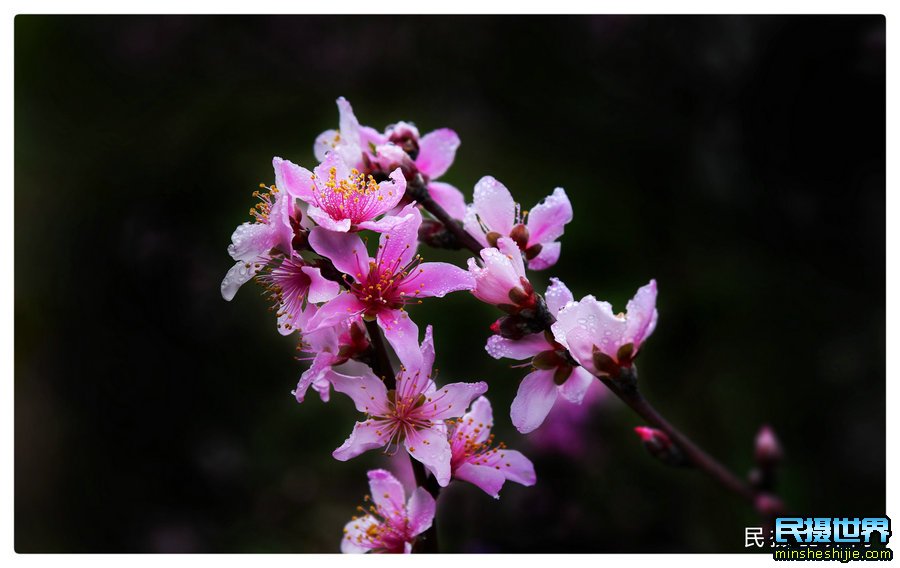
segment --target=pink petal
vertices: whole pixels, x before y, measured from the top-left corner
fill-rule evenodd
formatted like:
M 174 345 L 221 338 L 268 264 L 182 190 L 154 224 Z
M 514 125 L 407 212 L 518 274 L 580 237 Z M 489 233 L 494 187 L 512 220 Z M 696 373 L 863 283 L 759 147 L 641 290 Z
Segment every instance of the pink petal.
M 320 255 L 329 259 L 338 270 L 349 275 L 359 281 L 363 280 L 368 275 L 369 265 L 368 253 L 362 240 L 356 234 L 344 233 L 338 233 L 319 227 L 314 227 L 310 232 L 308 239 L 313 250 Z
M 655 322 L 658 316 L 656 308 L 657 288 L 656 281 L 652 280 L 647 284 L 639 289 L 627 305 L 626 325 L 622 340 L 623 344 L 633 342 L 636 349 L 639 348 L 644 339 L 650 335 L 655 327 Z
M 524 337 L 518 340 L 513 340 L 502 337 L 498 335 L 491 336 L 488 340 L 485 348 L 489 355 L 496 359 L 507 358 L 518 360 L 523 360 L 533 357 L 541 352 L 549 350 L 552 348 L 543 333 L 536 333 Z
M 488 247 L 490 246 L 486 238 L 486 234 L 479 221 L 476 209 L 474 205 L 467 205 L 463 220 L 463 229 L 472 236 L 484 247 Z
M 472 441 L 476 443 L 482 443 L 488 439 L 493 425 L 493 418 L 492 409 L 489 401 L 486 397 L 482 396 L 473 402 L 470 409 L 459 421 L 457 428 L 457 433 L 464 429 L 472 438 Z M 478 432 L 474 432 L 477 428 Z
M 245 283 L 253 278 L 262 266 L 262 264 L 242 261 L 238 261 L 226 274 L 221 284 L 220 289 L 223 298 L 227 301 L 231 301 L 240 287 Z
M 491 176 L 485 176 L 476 183 L 474 190 L 474 207 L 482 222 L 492 231 L 498 232 L 502 235 L 508 235 L 514 225 L 516 212 L 516 204 L 507 188 L 501 183 Z
M 566 381 L 559 388 L 560 395 L 570 402 L 577 404 L 581 404 L 586 393 L 597 378 L 582 367 L 575 367 Z
M 441 420 L 449 418 L 462 416 L 473 400 L 487 391 L 487 385 L 484 381 L 475 383 L 452 383 L 439 388 L 431 394 L 422 408 L 424 413 L 432 419 Z
M 341 541 L 341 552 L 345 554 L 360 554 L 370 552 L 370 547 L 366 546 L 360 543 L 368 543 L 369 539 L 367 532 L 372 526 L 381 524 L 372 516 L 367 514 L 360 518 L 352 520 L 345 525 L 344 530 L 344 535 Z
M 390 438 L 390 431 L 385 426 L 372 418 L 364 422 L 357 422 L 349 438 L 337 449 L 333 453 L 333 457 L 340 461 L 346 461 L 363 453 L 369 450 L 385 446 L 388 442 Z
M 497 246 L 498 250 L 509 258 L 511 264 L 518 276 L 523 277 L 525 276 L 525 268 L 521 251 L 517 244 L 510 238 L 505 236 L 498 239 Z
M 406 516 L 406 501 L 405 492 L 401 483 L 388 471 L 381 469 L 368 471 L 369 483 L 372 501 L 384 513 L 393 518 L 402 518 Z
M 404 444 L 411 457 L 421 462 L 435 477 L 439 485 L 443 487 L 449 483 L 451 471 L 450 467 L 451 457 L 451 450 L 445 434 L 440 428 L 427 428 L 425 429 L 408 429 Z
M 326 352 L 318 352 L 315 356 L 309 368 L 303 372 L 299 380 L 296 388 L 292 393 L 300 404 L 304 401 L 307 390 L 311 385 L 325 377 L 325 373 L 330 369 L 331 365 L 335 362 L 336 358 L 334 354 Z
M 379 233 L 384 233 L 393 229 L 395 225 L 403 221 L 403 218 L 389 214 L 376 221 L 365 221 L 358 223 L 357 228 L 365 230 L 370 230 Z
M 377 314 L 377 321 L 387 340 L 405 368 L 411 372 L 421 369 L 423 360 L 422 354 L 418 342 L 418 327 L 405 311 L 397 310 L 386 310 Z
M 350 230 L 352 223 L 350 219 L 335 220 L 327 213 L 314 205 L 310 205 L 307 211 L 308 216 L 321 227 L 330 231 L 345 233 Z
M 474 288 L 475 282 L 474 278 L 469 272 L 449 263 L 437 262 L 422 263 L 408 276 L 400 283 L 398 289 L 411 297 L 443 297 L 448 293 L 461 290 L 470 290 Z
M 369 371 L 361 376 L 348 376 L 329 369 L 325 375 L 336 391 L 348 395 L 353 401 L 358 411 L 373 416 L 384 416 L 388 414 L 389 410 L 388 406 L 387 389 L 383 381 Z
M 432 525 L 436 509 L 436 503 L 433 497 L 423 487 L 417 487 L 413 492 L 407 505 L 408 528 L 410 536 L 416 536 L 428 530 Z
M 314 143 L 314 155 L 317 161 L 320 162 L 324 161 L 326 154 L 334 149 L 340 140 L 339 131 L 331 129 L 323 132 L 317 137 Z
M 339 127 L 341 140 L 336 149 L 340 153 L 345 161 L 354 165 L 361 161 L 362 153 L 360 138 L 360 125 L 354 113 L 350 104 L 344 97 L 340 97 L 337 101 L 339 112 Z
M 360 313 L 365 309 L 365 305 L 360 302 L 352 293 L 346 292 L 340 294 L 320 307 L 315 314 L 307 324 L 307 332 L 314 332 L 326 327 L 331 327 L 349 319 Z
M 532 270 L 544 270 L 556 264 L 559 258 L 561 251 L 561 244 L 559 241 L 544 244 L 540 253 L 534 258 L 528 261 L 528 268 Z
M 499 499 L 499 492 L 506 480 L 505 475 L 499 470 L 492 466 L 478 465 L 468 463 L 464 463 L 453 472 L 453 477 L 460 480 L 469 482 L 475 485 L 496 499 Z
M 312 172 L 287 160 L 277 157 L 273 158 L 273 165 L 275 170 L 276 186 L 280 191 L 286 191 L 288 195 L 309 202 L 313 195 Z
M 547 289 L 544 296 L 547 306 L 551 314 L 555 316 L 568 302 L 574 301 L 574 296 L 562 281 L 552 276 L 550 279 L 551 284 Z
M 420 370 L 427 376 L 431 374 L 435 357 L 435 351 L 433 339 L 433 330 L 431 325 L 426 326 L 425 336 L 421 345 L 422 362 Z
M 501 469 L 500 470 L 507 479 L 524 486 L 533 486 L 536 482 L 536 476 L 532 462 L 526 457 L 518 451 L 504 449 L 499 452 L 499 460 L 497 464 Z
M 418 230 L 422 220 L 420 211 L 413 203 L 403 208 L 398 216 L 402 219 L 388 231 L 382 234 L 379 241 L 379 249 L 376 257 L 381 265 L 400 268 L 406 266 L 414 256 L 418 243 Z
M 239 260 L 248 262 L 255 261 L 262 255 L 268 253 L 270 249 L 276 245 L 278 240 L 271 225 L 264 223 L 253 223 L 245 222 L 236 228 L 232 236 L 232 241 L 227 250 L 234 260 Z
M 428 184 L 428 191 L 433 200 L 449 214 L 453 219 L 462 220 L 466 212 L 466 206 L 464 197 L 461 191 L 449 184 L 442 182 L 435 182 L 433 181 Z
M 376 215 L 384 213 L 395 207 L 405 195 L 407 183 L 405 178 L 399 166 L 389 174 L 389 181 L 383 181 L 378 184 L 378 189 L 375 195 L 382 200 L 381 205 L 378 209 Z
M 567 347 L 581 364 L 586 365 L 579 357 L 590 359 L 594 344 L 610 357 L 615 357 L 625 331 L 626 321 L 618 318 L 613 314 L 612 307 L 608 302 L 599 302 L 590 294 L 578 302 L 570 303 L 557 314 L 557 321 L 551 327 L 556 341 Z M 570 335 L 577 338 L 575 346 L 569 342 Z M 576 335 L 572 333 L 580 329 Z
M 531 209 L 528 215 L 527 226 L 529 233 L 528 246 L 552 242 L 556 240 L 563 234 L 565 225 L 573 219 L 573 212 L 571 204 L 563 188 L 556 188 L 552 194 L 548 196 L 540 203 Z
M 520 384 L 517 394 L 511 406 L 511 419 L 514 425 L 521 433 L 526 434 L 531 432 L 540 426 L 552 408 L 558 396 L 558 389 L 553 380 L 554 370 L 536 370 L 527 375 Z
M 303 266 L 300 270 L 310 277 L 310 286 L 307 295 L 308 302 L 313 303 L 320 303 L 329 301 L 338 295 L 341 289 L 339 283 L 327 279 L 322 276 L 320 268 L 308 266 Z
M 452 130 L 445 128 L 428 133 L 419 140 L 419 153 L 416 159 L 417 168 L 432 179 L 436 179 L 445 173 L 454 160 L 456 152 L 460 144 L 460 140 L 457 134 Z

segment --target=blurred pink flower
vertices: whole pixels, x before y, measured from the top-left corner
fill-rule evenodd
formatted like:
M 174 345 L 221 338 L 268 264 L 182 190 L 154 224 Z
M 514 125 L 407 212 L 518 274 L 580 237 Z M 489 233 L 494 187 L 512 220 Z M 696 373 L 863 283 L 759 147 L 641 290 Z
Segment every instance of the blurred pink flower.
M 418 536 L 430 528 L 433 522 L 436 506 L 434 498 L 423 488 L 417 487 L 412 493 L 408 501 L 402 484 L 387 471 L 378 469 L 368 472 L 371 495 L 367 495 L 365 500 L 371 504 L 367 508 L 359 507 L 362 516 L 356 516 L 345 525 L 341 546 L 341 553 L 410 553 Z
M 448 485 L 451 474 L 451 450 L 444 420 L 462 416 L 471 401 L 487 390 L 487 383 L 454 383 L 437 388 L 432 376 L 434 350 L 431 326 L 428 326 L 421 346 L 419 366 L 403 367 L 396 377 L 396 389 L 389 392 L 383 381 L 368 370 L 358 377 L 351 377 L 329 370 L 327 376 L 336 391 L 344 393 L 351 397 L 359 411 L 367 414 L 366 420 L 357 422 L 352 433 L 342 446 L 333 452 L 333 456 L 340 461 L 346 461 L 368 450 L 387 446 L 389 452 L 402 444 L 413 458 L 419 461 L 432 472 L 441 486 Z M 417 339 L 413 336 L 406 339 L 418 349 Z
M 453 162 L 460 143 L 459 137 L 452 129 L 440 128 L 421 137 L 415 124 L 402 121 L 387 127 L 383 134 L 368 126 L 361 126 L 347 100 L 341 97 L 337 101 L 339 112 L 339 130 L 327 130 L 318 136 L 314 145 L 315 156 L 321 163 L 329 153 L 337 153 L 347 163 L 366 173 L 383 173 L 399 167 L 412 176 L 416 172 L 422 174 L 431 197 L 454 218 L 461 220 L 465 213 L 464 197 L 458 189 L 447 183 L 434 181 L 444 174 Z
M 654 331 L 658 317 L 656 306 L 657 288 L 655 280 L 651 280 L 648 284 L 642 287 L 628 303 L 626 313 L 615 315 L 609 302 L 599 302 L 592 296 L 586 296 L 581 301 L 568 303 L 557 315 L 557 320 L 551 327 L 555 340 L 568 350 L 578 363 L 595 375 L 606 375 L 617 376 L 621 367 L 630 367 L 642 344 Z
M 522 433 L 530 433 L 542 424 L 560 395 L 571 402 L 580 404 L 588 388 L 594 381 L 594 377 L 584 369 L 573 364 L 568 358 L 564 347 L 554 340 L 548 332 L 531 334 L 515 340 L 495 335 L 489 338 L 485 348 L 494 359 L 507 358 L 522 360 L 529 359 L 534 370 L 523 378 L 511 408 L 511 419 L 515 427 Z M 563 282 L 551 277 L 551 283 L 546 292 L 545 299 L 549 312 L 555 317 L 567 303 L 573 301 L 573 296 Z
M 423 297 L 442 297 L 449 292 L 472 289 L 474 283 L 472 277 L 467 271 L 448 263 L 421 263 L 421 257 L 415 254 L 421 215 L 412 203 L 401 211 L 399 223 L 381 235 L 375 258 L 369 258 L 365 245 L 358 235 L 351 233 L 336 233 L 320 227 L 311 229 L 309 241 L 315 252 L 331 260 L 336 268 L 345 274 L 349 289 L 323 305 L 309 323 L 309 330 L 330 326 L 358 315 L 377 320 L 387 339 L 406 367 L 417 367 L 421 357 L 418 347 L 418 328 L 403 308 L 407 303 L 418 303 Z
M 518 451 L 508 449 L 502 442 L 494 446 L 492 431 L 493 417 L 490 403 L 484 395 L 473 402 L 470 411 L 457 420 L 448 420 L 448 437 L 450 441 L 452 456 L 451 463 L 452 477 L 472 483 L 495 498 L 499 498 L 499 492 L 507 479 L 525 486 L 533 486 L 537 480 L 532 462 Z
M 525 214 L 527 221 L 521 213 L 519 204 L 514 201 L 508 189 L 492 176 L 485 176 L 478 181 L 474 189 L 473 204 L 468 207 L 464 219 L 464 228 L 485 247 L 495 247 L 499 237 L 509 236 L 522 251 L 530 269 L 541 270 L 554 265 L 560 256 L 561 244 L 556 240 L 563 234 L 565 225 L 573 219 L 573 211 L 568 198 L 563 188 L 556 188 L 553 193 Z
M 572 458 L 582 458 L 590 447 L 596 447 L 596 436 L 587 429 L 596 406 L 607 399 L 608 390 L 598 381 L 593 381 L 588 388 L 581 403 L 573 403 L 564 398 L 558 400 L 546 418 L 543 425 L 529 435 L 528 442 L 541 452 L 562 454 Z

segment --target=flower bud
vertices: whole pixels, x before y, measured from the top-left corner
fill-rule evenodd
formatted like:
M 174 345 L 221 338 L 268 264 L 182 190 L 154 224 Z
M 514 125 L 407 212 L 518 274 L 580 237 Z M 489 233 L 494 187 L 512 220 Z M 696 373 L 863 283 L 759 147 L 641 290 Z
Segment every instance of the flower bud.
M 779 463 L 783 457 L 783 452 L 774 432 L 768 425 L 764 425 L 759 431 L 756 437 L 755 446 L 755 459 L 760 466 L 771 468 Z
M 634 430 L 641 439 L 645 447 L 652 456 L 669 465 L 678 466 L 687 465 L 687 462 L 680 450 L 663 431 L 648 427 L 636 427 Z

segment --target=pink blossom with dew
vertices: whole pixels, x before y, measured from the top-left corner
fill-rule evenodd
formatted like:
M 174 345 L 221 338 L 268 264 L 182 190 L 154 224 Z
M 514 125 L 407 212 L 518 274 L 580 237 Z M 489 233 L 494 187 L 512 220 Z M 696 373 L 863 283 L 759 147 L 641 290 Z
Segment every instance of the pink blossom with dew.
M 294 205 L 295 195 L 285 189 L 285 184 L 280 174 L 279 159 L 275 157 L 276 185 L 270 186 L 260 185 L 260 191 L 254 191 L 253 196 L 259 199 L 259 203 L 249 210 L 254 222 L 245 222 L 237 227 L 232 236 L 232 242 L 228 247 L 228 252 L 237 263 L 227 273 L 221 284 L 221 294 L 225 300 L 230 301 L 242 285 L 252 279 L 273 257 L 272 250 L 289 257 L 293 254 L 292 244 L 294 229 L 292 225 L 302 223 L 302 214 Z
M 418 536 L 429 529 L 433 522 L 436 506 L 435 499 L 423 488 L 417 486 L 407 502 L 402 484 L 387 471 L 379 469 L 368 472 L 369 484 L 371 494 L 365 496 L 366 507 L 361 506 L 357 508 L 362 516 L 355 516 L 344 526 L 341 547 L 341 553 L 410 553 Z
M 448 437 L 451 448 L 451 477 L 472 483 L 494 498 L 499 498 L 499 492 L 507 479 L 525 486 L 533 486 L 537 480 L 532 462 L 518 451 L 508 449 L 504 443 L 494 444 L 494 436 L 490 433 L 494 422 L 490 402 L 483 396 L 473 402 L 470 411 L 457 420 L 448 420 Z
M 447 486 L 451 476 L 451 448 L 447 438 L 445 420 L 462 416 L 471 401 L 487 390 L 487 383 L 453 383 L 438 388 L 432 374 L 434 351 L 431 326 L 428 325 L 421 348 L 421 363 L 414 367 L 402 367 L 396 378 L 396 388 L 389 391 L 382 380 L 369 371 L 358 377 L 351 377 L 330 370 L 327 377 L 336 391 L 347 394 L 355 403 L 357 410 L 366 413 L 366 419 L 356 424 L 349 438 L 332 454 L 337 460 L 345 461 L 372 449 L 386 447 L 388 452 L 396 451 L 402 443 L 411 457 L 422 463 L 435 477 L 440 486 Z M 417 340 L 409 337 L 408 341 L 418 348 Z
M 570 402 L 581 404 L 587 390 L 596 379 L 587 370 L 575 365 L 568 359 L 565 347 L 555 340 L 549 332 L 529 334 L 521 339 L 510 339 L 495 335 L 490 337 L 486 345 L 487 352 L 496 359 L 507 358 L 522 360 L 528 359 L 533 370 L 522 380 L 511 408 L 511 419 L 515 427 L 522 433 L 530 433 L 542 424 L 560 395 Z M 572 294 L 561 280 L 553 277 L 545 295 L 546 307 L 555 317 L 565 305 L 573 300 Z
M 485 247 L 496 246 L 497 239 L 508 235 L 521 249 L 530 269 L 541 270 L 554 266 L 560 256 L 561 244 L 557 239 L 564 233 L 564 226 L 574 218 L 570 201 L 562 188 L 558 188 L 528 212 L 522 213 L 519 204 L 514 201 L 508 189 L 492 176 L 485 176 L 478 181 L 474 189 L 473 203 L 467 209 L 464 219 L 464 229 Z
M 550 327 L 555 340 L 568 350 L 575 360 L 594 375 L 617 376 L 622 368 L 629 368 L 637 355 L 642 344 L 653 332 L 657 324 L 658 314 L 656 307 L 657 287 L 655 280 L 651 280 L 648 284 L 640 288 L 632 299 L 628 302 L 625 314 L 614 314 L 609 302 L 599 302 L 590 295 L 577 302 L 570 302 L 559 311 L 556 322 Z
M 533 289 L 525 275 L 525 267 L 520 250 L 510 238 L 500 237 L 495 244 L 497 248 L 491 247 L 485 248 L 480 251 L 481 262 L 473 258 L 468 259 L 468 270 L 474 279 L 473 296 L 486 303 L 499 306 L 523 306 L 534 300 Z
M 420 136 L 418 128 L 414 124 L 402 121 L 388 126 L 382 134 L 373 128 L 360 125 L 349 102 L 342 97 L 337 100 L 340 119 L 340 130 L 327 130 L 318 136 L 314 145 L 315 156 L 321 162 L 332 152 L 338 153 L 345 162 L 364 172 L 374 174 L 391 171 L 398 166 L 411 175 L 417 172 L 421 174 L 433 200 L 455 218 L 461 220 L 465 213 L 465 202 L 462 193 L 451 184 L 435 181 L 445 173 L 453 163 L 460 141 L 458 136 L 452 129 L 442 128 Z
M 327 377 L 327 371 L 334 367 L 340 366 L 343 373 L 349 375 L 361 375 L 367 366 L 351 359 L 367 351 L 369 342 L 360 317 L 358 316 L 348 321 L 343 321 L 335 325 L 303 334 L 297 350 L 312 355 L 307 357 L 297 356 L 298 360 L 312 360 L 310 366 L 302 373 L 295 390 L 291 392 L 301 404 L 309 387 L 317 391 L 323 401 L 328 402 L 330 387 Z
M 307 215 L 319 225 L 331 231 L 345 232 L 365 229 L 382 232 L 392 226 L 396 219 L 389 215 L 381 219 L 375 220 L 394 208 L 405 195 L 406 181 L 399 168 L 390 173 L 387 180 L 378 182 L 372 177 L 348 165 L 336 151 L 327 155 L 324 161 L 315 168 L 315 173 L 283 159 L 279 164 L 280 172 L 290 192 L 309 205 Z
M 475 285 L 472 276 L 464 270 L 451 264 L 438 262 L 428 263 L 415 253 L 418 242 L 418 229 L 422 221 L 420 213 L 413 203 L 400 212 L 398 223 L 381 235 L 376 256 L 371 259 L 362 240 L 355 233 L 336 233 L 320 227 L 312 228 L 308 241 L 315 252 L 331 260 L 336 268 L 345 274 L 345 280 L 349 289 L 323 305 L 309 323 L 309 330 L 334 325 L 341 321 L 360 315 L 369 320 L 375 319 L 403 364 L 410 368 L 418 367 L 422 357 L 417 345 L 419 329 L 403 308 L 409 303 L 419 303 L 424 297 L 441 297 L 453 291 L 470 290 Z

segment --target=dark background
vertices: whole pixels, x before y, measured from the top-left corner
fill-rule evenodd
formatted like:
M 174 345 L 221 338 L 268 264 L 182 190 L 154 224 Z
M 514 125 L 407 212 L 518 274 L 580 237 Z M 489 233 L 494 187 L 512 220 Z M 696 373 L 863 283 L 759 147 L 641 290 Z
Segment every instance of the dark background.
M 752 466 L 752 440 L 761 423 L 773 424 L 787 451 L 780 494 L 797 514 L 858 516 L 885 513 L 885 19 L 868 17 L 17 17 L 15 24 L 15 410 L 15 548 L 20 552 L 79 551 L 335 552 L 345 523 L 366 491 L 365 470 L 386 463 L 375 451 L 343 464 L 330 458 L 358 416 L 345 396 L 324 405 L 313 395 L 300 407 L 289 393 L 303 367 L 293 359 L 293 340 L 279 337 L 265 302 L 249 284 L 230 305 L 220 298 L 219 281 L 232 263 L 225 249 L 234 226 L 244 221 L 257 183 L 272 183 L 271 156 L 279 155 L 311 167 L 313 137 L 337 124 L 336 96 L 348 97 L 362 123 L 380 128 L 399 119 L 414 120 L 424 132 L 448 125 L 463 139 L 455 164 L 444 178 L 467 193 L 484 173 L 499 177 L 527 209 L 558 185 L 565 187 L 575 207 L 558 265 L 533 277 L 540 291 L 553 274 L 565 280 L 578 297 L 592 292 L 621 308 L 637 287 L 655 276 L 659 283 L 659 327 L 640 355 L 641 386 L 660 411 L 741 475 Z M 751 509 L 695 472 L 668 469 L 648 458 L 630 428 L 641 423 L 616 400 L 600 403 L 582 435 L 588 449 L 575 458 L 540 450 L 510 427 L 507 411 L 522 371 L 488 357 L 482 349 L 496 312 L 461 292 L 411 310 L 419 324 L 433 323 L 443 381 L 488 379 L 500 438 L 534 458 L 540 482 L 531 489 L 509 484 L 496 502 L 472 485 L 454 484 L 438 506 L 442 544 L 445 551 L 570 552 L 654 551 L 715 552 L 743 550 L 744 527 L 759 524 Z M 466 254 L 425 250 L 425 257 L 463 263 Z

